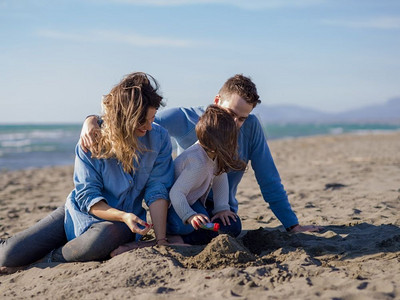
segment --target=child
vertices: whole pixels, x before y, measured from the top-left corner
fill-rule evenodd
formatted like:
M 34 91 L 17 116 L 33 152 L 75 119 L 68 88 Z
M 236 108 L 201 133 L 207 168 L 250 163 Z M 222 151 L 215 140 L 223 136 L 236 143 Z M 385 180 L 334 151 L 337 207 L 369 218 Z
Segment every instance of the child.
M 184 243 L 191 244 L 206 244 L 218 233 L 205 230 L 198 230 L 201 225 L 214 221 L 220 224 L 220 233 L 230 233 L 224 231 L 224 225 L 231 225 L 230 219 L 236 222 L 236 214 L 230 210 L 228 192 L 229 188 L 227 174 L 229 170 L 239 171 L 246 168 L 246 163 L 239 159 L 237 148 L 238 129 L 232 115 L 226 109 L 216 105 L 210 105 L 201 117 L 195 128 L 198 140 L 195 144 L 188 148 L 175 159 L 175 182 L 170 191 L 170 197 L 172 205 L 169 209 L 167 223 L 167 234 L 172 235 L 181 235 Z M 213 201 L 208 200 L 207 196 L 212 188 Z

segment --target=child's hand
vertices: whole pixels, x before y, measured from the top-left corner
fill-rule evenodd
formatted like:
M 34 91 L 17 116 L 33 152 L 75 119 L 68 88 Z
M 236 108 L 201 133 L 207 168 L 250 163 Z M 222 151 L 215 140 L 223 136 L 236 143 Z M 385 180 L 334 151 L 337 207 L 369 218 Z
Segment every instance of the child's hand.
M 220 219 L 222 222 L 224 226 L 229 225 L 231 225 L 229 218 L 236 222 L 236 214 L 233 212 L 229 210 L 225 210 L 217 213 L 211 218 L 211 222 L 214 222 L 215 219 Z
M 209 217 L 203 214 L 195 214 L 188 218 L 187 222 L 191 224 L 192 225 L 194 229 L 198 230 L 199 228 L 199 224 L 204 224 L 204 225 L 210 222 Z

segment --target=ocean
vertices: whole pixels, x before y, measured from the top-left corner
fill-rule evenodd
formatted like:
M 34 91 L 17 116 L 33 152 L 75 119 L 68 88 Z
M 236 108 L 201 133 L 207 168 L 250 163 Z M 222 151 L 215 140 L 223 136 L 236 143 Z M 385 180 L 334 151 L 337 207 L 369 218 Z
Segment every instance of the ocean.
M 0 125 L 0 171 L 63 165 L 72 165 L 74 162 L 74 150 L 79 138 L 81 128 L 81 124 L 64 125 L 56 124 L 37 125 L 21 124 L 15 125 Z M 364 124 L 285 124 L 281 125 L 273 124 L 267 124 L 263 126 L 268 140 L 306 136 L 333 134 L 352 133 L 362 134 L 372 132 L 383 132 L 396 130 L 400 130 L 400 125 Z
M 72 165 L 74 162 L 74 150 L 80 135 L 81 124 L 71 125 L 59 125 L 55 124 L 38 125 L 20 124 L 18 125 L 0 125 L 0 171 L 9 170 L 13 170 L 60 165 Z
M 328 124 L 316 123 L 300 124 L 264 124 L 264 132 L 268 140 L 287 138 L 293 138 L 305 136 L 326 135 L 333 135 L 350 133 L 357 134 L 377 133 L 381 133 L 400 130 L 400 124 L 396 125 L 390 124 L 374 124 L 370 123 L 366 124 L 334 123 Z

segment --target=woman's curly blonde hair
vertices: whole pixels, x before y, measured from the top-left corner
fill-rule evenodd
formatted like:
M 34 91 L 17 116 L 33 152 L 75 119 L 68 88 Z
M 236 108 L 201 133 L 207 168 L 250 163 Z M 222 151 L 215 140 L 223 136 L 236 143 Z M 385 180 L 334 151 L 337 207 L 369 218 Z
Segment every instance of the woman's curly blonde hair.
M 103 110 L 101 134 L 92 150 L 92 157 L 101 159 L 116 158 L 122 165 L 125 172 L 129 173 L 135 170 L 134 164 L 139 165 L 140 154 L 147 150 L 143 147 L 135 134 L 135 130 L 141 126 L 146 122 L 146 116 L 149 106 L 158 109 L 162 104 L 162 97 L 157 93 L 159 86 L 156 80 L 148 74 L 141 72 L 136 72 L 125 76 L 120 83 L 115 86 L 109 93 L 103 97 L 102 106 Z

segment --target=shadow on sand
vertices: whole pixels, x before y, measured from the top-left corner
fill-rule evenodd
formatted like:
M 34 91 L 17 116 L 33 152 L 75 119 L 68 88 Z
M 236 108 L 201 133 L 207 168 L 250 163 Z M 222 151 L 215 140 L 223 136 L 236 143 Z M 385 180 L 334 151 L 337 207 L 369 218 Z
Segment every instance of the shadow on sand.
M 226 235 L 220 235 L 212 240 L 207 246 L 180 247 L 174 247 L 173 251 L 167 251 L 167 255 L 175 258 L 178 265 L 189 268 L 203 268 L 210 269 L 231 266 L 239 266 L 267 264 L 274 263 L 285 254 L 289 255 L 298 251 L 305 252 L 314 265 L 322 265 L 320 259 L 324 256 L 331 256 L 336 262 L 381 253 L 400 252 L 400 227 L 393 225 L 375 225 L 364 223 L 352 226 L 326 226 L 324 231 L 317 233 L 301 233 L 291 234 L 282 231 L 277 228 L 261 228 L 247 231 L 242 238 L 236 239 Z M 279 249 L 279 255 L 272 254 Z
M 290 234 L 276 230 L 261 229 L 249 231 L 243 236 L 243 244 L 253 253 L 259 255 L 274 251 L 280 248 L 287 251 L 290 251 L 296 248 L 303 248 L 311 257 L 320 256 L 326 254 L 333 254 L 340 255 L 343 259 L 347 259 L 384 252 L 395 252 L 400 251 L 400 228 L 394 225 L 386 224 L 378 226 L 366 223 L 363 223 L 352 226 L 325 226 L 325 230 L 319 233 L 304 233 Z

